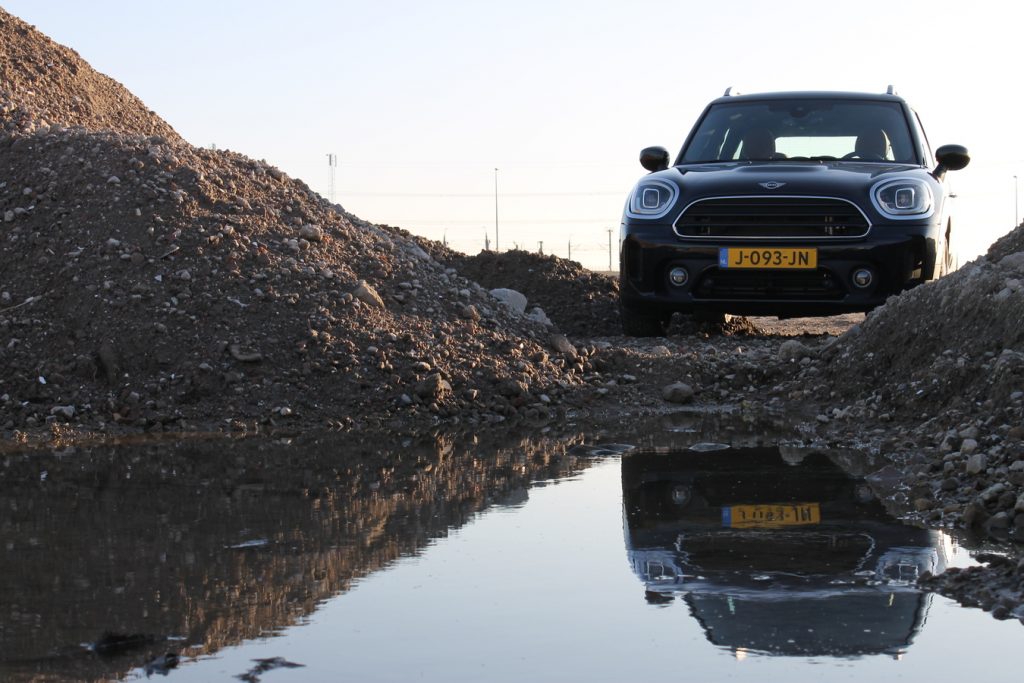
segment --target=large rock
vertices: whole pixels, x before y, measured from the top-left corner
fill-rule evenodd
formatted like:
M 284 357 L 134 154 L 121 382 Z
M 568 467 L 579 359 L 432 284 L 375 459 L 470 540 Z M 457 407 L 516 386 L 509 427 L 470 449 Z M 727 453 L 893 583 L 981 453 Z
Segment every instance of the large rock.
M 529 391 L 528 385 L 523 381 L 512 379 L 508 379 L 499 383 L 497 389 L 499 394 L 505 397 L 511 398 L 523 396 L 527 395 Z
M 812 354 L 811 350 L 799 341 L 790 339 L 781 344 L 779 348 L 779 359 L 786 362 L 799 361 L 806 357 L 810 357 Z
M 354 297 L 366 304 L 379 309 L 384 309 L 385 307 L 383 300 L 374 288 L 364 280 L 358 283 L 352 293 Z
M 452 393 L 452 388 L 450 384 L 440 374 L 434 373 L 416 385 L 414 390 L 416 395 L 422 399 L 435 401 L 443 399 Z
M 527 298 L 521 293 L 515 290 L 504 288 L 491 289 L 490 294 L 500 302 L 504 304 L 511 310 L 517 314 L 521 315 L 525 313 L 528 302 Z
M 986 470 L 987 466 L 987 455 L 984 453 L 975 453 L 968 458 L 965 467 L 967 474 L 976 475 Z
M 667 402 L 680 404 L 689 403 L 694 398 L 694 391 L 691 386 L 685 383 L 679 382 L 662 387 L 662 398 Z
M 553 325 L 552 321 L 540 307 L 534 307 L 527 316 L 527 319 L 534 321 L 549 327 Z
M 554 334 L 551 337 L 549 342 L 552 348 L 559 353 L 568 357 L 575 358 L 578 356 L 578 352 L 576 348 L 568 339 L 564 334 Z
M 324 232 L 322 228 L 316 225 L 307 224 L 300 227 L 299 236 L 302 238 L 312 242 L 319 242 L 323 240 Z

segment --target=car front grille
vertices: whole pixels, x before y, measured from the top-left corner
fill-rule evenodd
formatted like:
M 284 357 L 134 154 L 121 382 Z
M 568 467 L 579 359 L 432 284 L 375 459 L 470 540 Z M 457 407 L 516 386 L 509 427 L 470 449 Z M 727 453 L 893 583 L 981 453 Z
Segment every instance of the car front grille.
M 708 571 L 775 572 L 786 572 L 805 575 L 851 571 L 857 568 L 872 548 L 873 542 L 869 535 L 853 532 L 821 533 L 776 531 L 767 534 L 760 531 L 724 531 L 711 533 L 703 532 L 681 535 L 679 542 L 680 549 L 685 552 L 692 568 Z
M 774 300 L 839 300 L 847 293 L 831 272 L 823 269 L 807 271 L 765 271 L 720 269 L 714 268 L 705 273 L 693 289 L 693 297 L 698 300 L 714 299 L 755 301 Z
M 674 227 L 678 236 L 694 238 L 771 239 L 847 238 L 864 236 L 870 230 L 870 223 L 862 212 L 851 202 L 837 198 L 756 196 L 758 197 L 733 197 L 699 200 L 689 205 L 676 222 Z

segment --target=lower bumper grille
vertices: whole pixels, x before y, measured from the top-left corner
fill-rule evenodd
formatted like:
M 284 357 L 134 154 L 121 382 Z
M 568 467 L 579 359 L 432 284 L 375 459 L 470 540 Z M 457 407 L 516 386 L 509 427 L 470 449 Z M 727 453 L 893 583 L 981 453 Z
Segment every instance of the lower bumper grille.
M 846 290 L 831 273 L 823 269 L 809 272 L 751 271 L 732 271 L 720 269 L 714 269 L 704 275 L 693 290 L 694 299 L 777 300 L 838 300 L 846 295 Z

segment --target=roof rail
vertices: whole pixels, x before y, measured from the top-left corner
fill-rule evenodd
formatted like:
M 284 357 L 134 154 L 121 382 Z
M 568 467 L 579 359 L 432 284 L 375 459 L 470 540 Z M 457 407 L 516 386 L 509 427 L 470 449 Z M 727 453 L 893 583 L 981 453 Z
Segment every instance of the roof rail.
M 891 95 L 897 95 L 896 89 L 894 85 L 891 84 L 887 86 L 886 94 Z
M 738 90 L 734 92 L 733 91 L 733 86 L 728 86 L 723 95 L 724 96 L 726 97 L 735 95 L 739 95 L 741 94 Z

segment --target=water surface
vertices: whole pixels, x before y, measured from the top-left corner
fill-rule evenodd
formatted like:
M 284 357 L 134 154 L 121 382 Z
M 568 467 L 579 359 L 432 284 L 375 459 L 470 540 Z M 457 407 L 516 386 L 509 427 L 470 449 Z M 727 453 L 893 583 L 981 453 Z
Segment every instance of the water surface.
M 437 441 L 364 444 L 325 440 L 226 444 L 181 444 L 7 456 L 0 481 L 4 570 L 0 575 L 0 678 L 15 680 L 100 680 L 165 675 L 172 680 L 361 681 L 789 680 L 957 680 L 983 673 L 990 682 L 1017 678 L 1009 656 L 1024 632 L 1017 621 L 1004 622 L 915 588 L 919 573 L 970 563 L 970 553 L 945 533 L 906 526 L 889 517 L 864 482 L 845 473 L 871 464 L 857 455 L 778 443 L 757 424 L 708 432 L 685 422 L 655 425 L 641 436 L 548 435 L 498 443 Z M 144 638 L 97 653 L 105 633 Z

